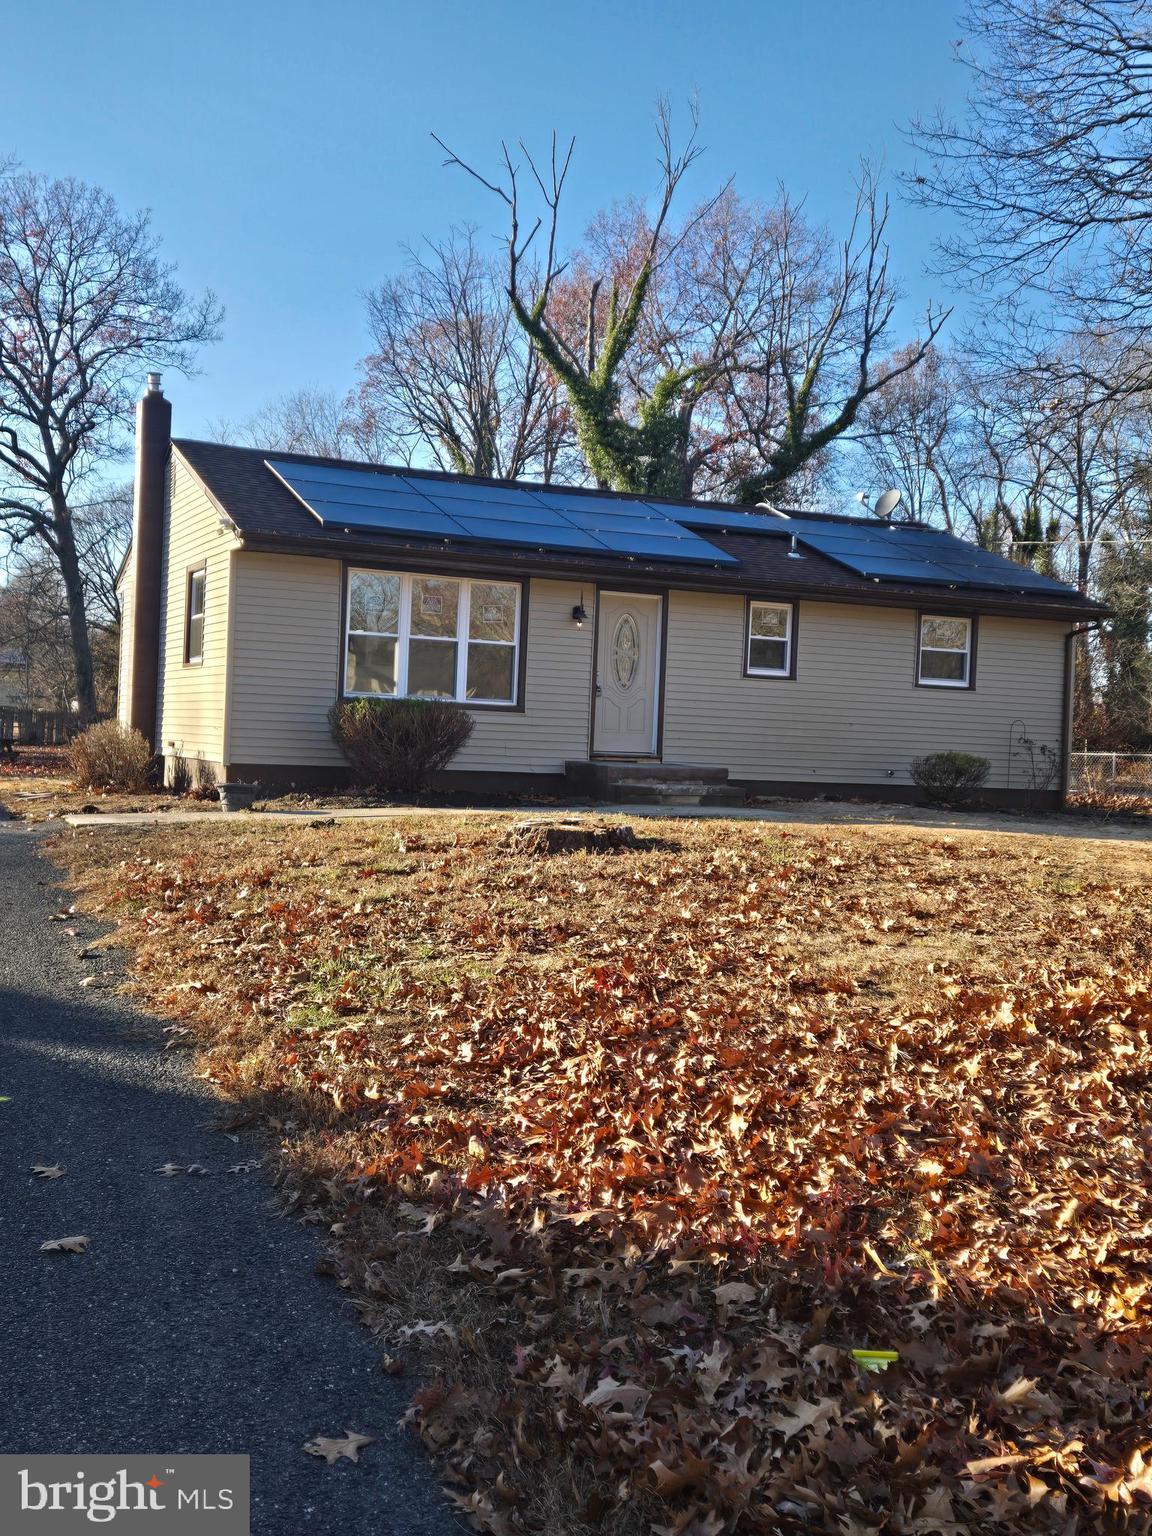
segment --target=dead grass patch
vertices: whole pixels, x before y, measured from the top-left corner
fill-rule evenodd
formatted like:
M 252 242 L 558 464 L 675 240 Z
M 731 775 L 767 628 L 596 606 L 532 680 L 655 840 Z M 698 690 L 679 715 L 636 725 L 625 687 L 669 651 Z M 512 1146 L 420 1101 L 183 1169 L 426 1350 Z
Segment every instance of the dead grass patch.
M 274 1124 L 284 1199 L 333 1235 L 332 1267 L 390 1353 L 426 1372 L 410 1414 L 475 1523 L 495 1533 L 601 1531 L 686 1536 L 763 1532 L 1089 1531 L 1147 1527 L 1152 1269 L 1149 1084 L 1152 905 L 1146 848 L 1132 844 L 729 823 L 647 822 L 659 843 L 627 854 L 518 857 L 498 845 L 507 823 L 415 816 L 398 824 L 179 829 L 79 836 L 57 843 L 88 908 L 114 918 L 136 953 L 135 988 L 195 1032 L 221 1090 Z M 893 1349 L 899 1358 L 879 1376 L 861 1369 L 853 1349 Z
M 0 759 L 0 808 L 16 819 L 38 822 L 50 821 L 83 811 L 118 812 L 150 812 L 170 810 L 182 803 L 169 792 L 134 792 L 77 788 L 70 776 L 65 747 L 18 747 L 15 759 Z M 213 809 L 213 805 L 196 803 L 196 809 Z

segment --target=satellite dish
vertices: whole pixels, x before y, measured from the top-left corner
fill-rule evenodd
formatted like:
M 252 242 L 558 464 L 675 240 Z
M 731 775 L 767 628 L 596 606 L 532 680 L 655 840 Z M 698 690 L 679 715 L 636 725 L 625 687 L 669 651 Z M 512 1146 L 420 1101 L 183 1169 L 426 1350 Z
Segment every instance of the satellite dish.
M 897 489 L 891 489 L 882 494 L 875 503 L 872 510 L 877 517 L 883 519 L 888 519 L 898 506 L 901 500 L 901 492 Z
M 857 500 L 861 505 L 866 504 L 867 496 L 865 492 L 862 491 L 855 493 L 854 499 Z

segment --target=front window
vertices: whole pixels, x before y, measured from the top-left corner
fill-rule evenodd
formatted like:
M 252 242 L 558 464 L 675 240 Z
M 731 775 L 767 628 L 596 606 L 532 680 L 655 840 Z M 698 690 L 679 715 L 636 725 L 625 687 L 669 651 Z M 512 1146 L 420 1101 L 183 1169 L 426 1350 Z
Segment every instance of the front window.
M 345 691 L 349 695 L 379 695 L 448 699 L 460 702 L 512 704 L 516 699 L 521 586 L 517 583 L 355 570 L 349 571 Z
M 206 583 L 206 571 L 201 568 L 189 572 L 187 580 L 185 640 L 185 664 L 200 664 L 203 659 Z
M 967 688 L 971 683 L 973 621 L 966 617 L 922 615 L 920 619 L 919 639 L 918 680 L 920 684 L 930 686 Z
M 779 677 L 792 676 L 793 642 L 793 605 L 754 601 L 749 604 L 746 655 L 746 669 L 749 674 Z

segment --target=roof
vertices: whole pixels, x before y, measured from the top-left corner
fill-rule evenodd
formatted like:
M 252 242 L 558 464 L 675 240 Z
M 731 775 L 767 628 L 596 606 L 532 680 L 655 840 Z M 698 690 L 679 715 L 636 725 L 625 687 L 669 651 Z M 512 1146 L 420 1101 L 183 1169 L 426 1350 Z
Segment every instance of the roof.
M 436 485 L 492 486 L 505 499 L 519 495 L 525 503 L 548 491 L 540 485 L 360 463 L 338 459 L 176 439 L 173 445 L 249 548 L 400 562 L 408 566 L 435 559 L 438 568 L 481 569 L 619 582 L 623 579 L 686 589 L 735 591 L 752 595 L 808 596 L 892 606 L 926 606 L 1066 619 L 1091 619 L 1109 610 L 1070 587 L 1053 584 L 1019 591 L 866 576 L 802 541 L 793 553 L 787 512 L 770 520 L 746 507 L 623 495 L 573 487 L 562 487 L 565 499 L 579 497 L 620 506 L 634 501 L 692 528 L 716 550 L 717 565 L 584 550 L 579 553 L 375 530 L 322 521 L 267 464 L 315 466 L 330 470 L 369 471 L 435 495 Z M 797 527 L 875 533 L 875 519 L 796 513 Z M 974 548 L 955 538 L 957 549 L 970 553 Z M 726 511 L 725 528 L 713 526 Z

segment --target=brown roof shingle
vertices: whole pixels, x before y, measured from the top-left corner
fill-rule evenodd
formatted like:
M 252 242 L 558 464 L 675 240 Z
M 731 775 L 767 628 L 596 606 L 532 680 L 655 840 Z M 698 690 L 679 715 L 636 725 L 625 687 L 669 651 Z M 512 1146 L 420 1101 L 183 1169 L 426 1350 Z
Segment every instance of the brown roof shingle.
M 450 543 L 444 539 L 342 529 L 321 524 L 265 465 L 268 457 L 297 463 L 379 470 L 383 467 L 312 456 L 177 439 L 173 445 L 235 527 L 246 545 L 338 557 L 411 562 L 436 560 L 438 566 L 577 576 L 592 581 L 638 580 L 681 588 L 804 596 L 901 606 L 930 606 L 1068 619 L 1092 619 L 1108 610 L 1069 587 L 1057 593 L 1038 591 L 1014 592 L 876 580 L 860 575 L 806 546 L 798 559 L 790 553 L 787 521 L 781 520 L 780 534 L 700 531 L 701 536 L 738 561 L 739 565 L 689 566 L 629 556 L 601 557 L 498 545 Z M 392 472 L 430 480 L 457 480 L 465 477 L 405 469 Z M 750 509 L 733 506 L 734 524 Z M 864 522 L 868 520 L 828 517 L 827 522 Z M 512 482 L 490 481 L 494 485 L 516 485 Z

